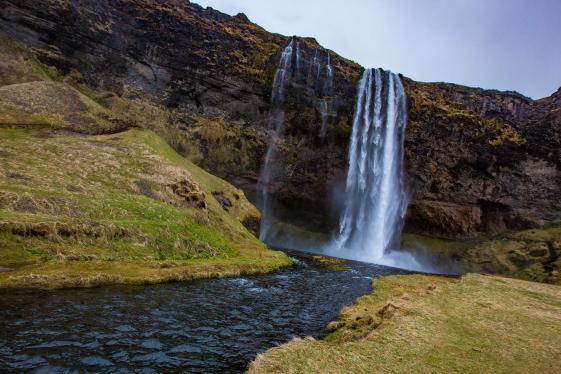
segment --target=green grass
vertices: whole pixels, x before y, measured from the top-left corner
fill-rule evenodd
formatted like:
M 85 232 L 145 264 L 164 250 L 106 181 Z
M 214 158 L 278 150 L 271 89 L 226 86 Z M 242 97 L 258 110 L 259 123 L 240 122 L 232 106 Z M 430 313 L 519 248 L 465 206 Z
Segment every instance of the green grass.
M 193 275 L 250 273 L 273 270 L 291 263 L 286 256 L 268 249 L 243 226 L 242 222 L 249 217 L 259 217 L 257 209 L 247 201 L 242 191 L 200 169 L 174 152 L 165 141 L 151 131 L 135 129 L 113 135 L 91 136 L 68 133 L 53 133 L 46 130 L 0 129 L 2 160 L 0 168 L 0 266 L 16 269 L 12 272 L 0 273 L 0 287 L 40 287 L 51 288 L 117 282 L 142 282 L 142 272 L 146 271 L 146 281 L 186 279 Z M 204 194 L 205 208 L 188 205 L 169 186 L 181 180 L 191 180 Z M 218 190 L 231 200 L 233 206 L 226 212 L 211 194 Z M 212 270 L 199 270 L 207 262 Z M 144 190 L 138 186 L 138 181 L 143 181 Z
M 55 74 L 43 66 L 29 50 L 26 46 L 14 40 L 4 33 L 0 31 L 0 86 L 5 85 L 40 80 L 51 80 Z
M 270 271 L 291 263 L 285 255 L 268 249 L 243 226 L 244 221 L 258 222 L 259 213 L 242 192 L 226 182 L 207 173 L 179 155 L 161 138 L 152 131 L 137 129 L 119 132 L 124 127 L 151 128 L 178 147 L 190 148 L 180 140 L 169 111 L 141 97 L 134 100 L 125 99 L 111 93 L 95 91 L 85 86 L 79 73 L 72 72 L 64 78 L 42 66 L 27 48 L 0 33 L 0 180 L 0 267 L 7 267 L 13 271 L 0 273 L 0 287 L 31 287 L 52 288 L 104 284 L 114 282 L 135 283 L 187 279 L 194 277 Z M 174 192 L 176 184 L 193 193 L 199 204 L 186 202 L 186 197 Z M 233 204 L 226 212 L 212 194 L 218 193 Z M 116 133 L 112 135 L 88 136 L 101 133 Z
M 557 373 L 561 351 L 561 287 L 505 278 L 470 274 L 460 280 L 418 275 L 383 277 L 374 281 L 375 293 L 359 299 L 355 305 L 342 309 L 341 320 L 332 324 L 333 333 L 323 340 L 297 338 L 256 358 L 250 368 L 249 373 L 377 373 L 381 372 L 450 373 Z
M 509 232 L 491 237 L 483 237 L 471 240 L 457 241 L 412 234 L 403 234 L 401 242 L 402 247 L 422 255 L 427 255 L 438 266 L 449 269 L 453 266 L 459 270 L 475 272 L 483 272 L 511 276 L 523 279 L 555 284 L 561 284 L 561 223 L 557 222 L 533 229 L 514 232 Z

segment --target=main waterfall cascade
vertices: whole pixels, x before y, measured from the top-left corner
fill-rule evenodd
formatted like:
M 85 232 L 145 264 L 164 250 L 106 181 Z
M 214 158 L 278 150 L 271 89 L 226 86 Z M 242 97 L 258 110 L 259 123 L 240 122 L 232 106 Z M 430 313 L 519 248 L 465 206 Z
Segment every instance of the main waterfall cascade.
M 368 69 L 364 73 L 359 85 L 349 153 L 349 165 L 345 193 L 347 201 L 341 220 L 338 236 L 336 240 L 337 246 L 351 248 L 356 251 L 367 252 L 375 260 L 379 260 L 391 244 L 396 244 L 396 239 L 407 204 L 407 197 L 402 179 L 403 137 L 406 121 L 405 94 L 399 77 L 390 72 L 384 74 L 379 70 Z M 381 99 L 384 91 L 386 100 Z
M 378 69 L 366 69 L 360 81 L 357 92 L 357 99 L 349 150 L 349 166 L 345 189 L 345 205 L 341 215 L 339 229 L 331 242 L 322 248 L 314 248 L 325 254 L 362 261 L 419 270 L 423 269 L 412 256 L 399 250 L 399 238 L 408 202 L 404 179 L 403 154 L 406 121 L 406 95 L 400 79 L 396 74 Z M 330 113 L 329 100 L 333 92 L 333 72 L 330 55 L 326 56 L 327 63 L 321 64 L 316 50 L 313 59 L 304 61 L 299 42 L 293 37 L 283 51 L 273 81 L 269 127 L 272 131 L 258 184 L 259 201 L 261 212 L 260 240 L 286 246 L 286 240 L 279 241 L 277 230 L 273 230 L 273 206 L 269 190 L 280 175 L 274 168 L 278 161 L 277 149 L 284 130 L 285 122 L 284 108 L 286 91 L 296 82 L 302 82 L 302 69 L 304 63 L 308 64 L 307 85 L 314 84 L 319 98 L 318 109 L 321 119 L 321 125 L 318 137 L 325 138 Z M 293 243 L 298 248 L 304 250 L 303 246 Z M 321 75 L 322 65 L 326 73 Z
M 408 198 L 404 181 L 403 154 L 406 121 L 406 95 L 399 76 L 391 72 L 385 72 L 379 69 L 366 69 L 359 83 L 349 151 L 349 166 L 345 188 L 345 207 L 341 216 L 339 230 L 335 238 L 326 251 L 335 256 L 388 265 L 416 269 L 421 267 L 408 253 L 396 251 L 399 246 L 399 238 L 408 203 Z

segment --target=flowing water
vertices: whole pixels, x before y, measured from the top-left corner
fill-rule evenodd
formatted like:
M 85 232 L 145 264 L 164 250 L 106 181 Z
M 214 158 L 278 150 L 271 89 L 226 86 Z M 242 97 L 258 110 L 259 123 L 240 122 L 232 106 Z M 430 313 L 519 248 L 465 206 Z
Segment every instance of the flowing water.
M 327 128 L 329 119 L 330 113 L 329 103 L 327 98 L 333 94 L 333 69 L 331 63 L 330 55 L 328 53 L 327 57 L 326 72 L 326 79 L 324 83 L 323 92 L 323 98 L 320 100 L 319 111 L 321 119 L 321 125 L 319 135 L 320 139 L 326 137 Z
M 326 99 L 322 99 L 320 102 L 319 113 L 320 111 L 321 121 L 321 125 L 320 130 L 319 137 L 324 138 L 326 135 L 328 120 L 329 112 L 328 103 Z
M 306 89 L 313 90 L 319 99 L 318 104 L 318 110 L 321 122 L 318 137 L 322 139 L 326 137 L 330 118 L 336 116 L 336 109 L 330 100 L 334 90 L 333 88 L 334 74 L 329 53 L 322 58 L 320 58 L 317 48 L 314 52 L 313 58 L 306 59 L 306 54 L 302 52 L 300 43 L 292 37 L 281 54 L 273 82 L 271 94 L 271 106 L 269 114 L 269 127 L 271 133 L 257 187 L 258 195 L 257 204 L 261 212 L 261 221 L 259 238 L 267 243 L 271 238 L 271 232 L 274 221 L 273 212 L 273 203 L 270 194 L 273 184 L 279 182 L 279 172 L 282 167 L 278 158 L 278 144 L 283 135 L 285 124 L 285 116 L 284 105 L 286 101 L 286 92 L 293 82 L 302 89 L 302 84 L 307 84 Z
M 0 372 L 23 372 L 32 371 L 52 373 L 89 372 L 123 373 L 188 372 L 242 372 L 256 354 L 298 336 L 324 336 L 327 322 L 335 319 L 340 309 L 345 305 L 352 304 L 356 298 L 371 291 L 371 278 L 376 276 L 403 273 L 395 269 L 369 264 L 351 262 L 346 270 L 334 270 L 300 259 L 295 266 L 269 275 L 144 286 L 110 287 L 56 291 L 51 293 L 0 294 Z
M 271 202 L 268 190 L 270 185 L 273 180 L 273 160 L 276 154 L 277 143 L 282 135 L 284 127 L 284 112 L 282 105 L 285 100 L 285 91 L 294 73 L 294 65 L 293 60 L 296 60 L 297 72 L 300 67 L 301 61 L 299 44 L 292 39 L 282 52 L 277 70 L 275 74 L 271 96 L 270 124 L 269 126 L 273 131 L 267 150 L 258 183 L 259 201 L 259 205 L 261 213 L 260 239 L 265 241 L 272 222 Z
M 326 79 L 325 84 L 324 95 L 329 96 L 332 94 L 333 88 L 333 69 L 331 65 L 331 59 L 329 54 L 327 55 L 326 74 Z
M 311 64 L 309 64 L 308 78 L 310 79 L 312 74 L 312 72 L 315 76 L 315 80 L 318 81 L 320 77 L 321 69 L 321 65 L 318 54 L 317 48 L 314 52 L 314 56 Z
M 408 202 L 404 181 L 403 158 L 403 146 L 406 122 L 406 97 L 400 78 L 394 73 L 377 69 L 366 69 L 359 83 L 349 151 L 349 166 L 345 188 L 346 204 L 340 222 L 339 232 L 328 251 L 337 256 L 371 262 L 412 268 L 419 267 L 412 258 L 403 252 L 393 251 L 399 246 L 399 237 Z

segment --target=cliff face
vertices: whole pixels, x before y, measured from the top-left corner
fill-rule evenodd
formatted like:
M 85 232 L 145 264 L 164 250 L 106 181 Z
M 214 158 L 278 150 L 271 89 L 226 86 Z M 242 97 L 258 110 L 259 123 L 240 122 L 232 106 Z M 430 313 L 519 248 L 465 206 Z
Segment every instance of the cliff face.
M 446 236 L 472 236 L 479 232 L 495 233 L 509 229 L 521 229 L 532 226 L 541 221 L 558 219 L 561 208 L 560 196 L 561 188 L 561 158 L 559 153 L 561 126 L 559 119 L 559 106 L 553 97 L 535 102 L 514 92 L 501 92 L 469 88 L 448 84 L 429 84 L 408 82 L 409 94 L 411 102 L 410 121 L 406 147 L 413 194 L 413 203 L 410 210 L 408 224 L 410 228 Z
M 0 30 L 31 47 L 40 62 L 53 67 L 52 73 L 58 79 L 88 88 L 96 101 L 107 107 L 123 106 L 125 111 L 136 112 L 127 125 L 151 127 L 160 133 L 179 151 L 203 167 L 244 189 L 249 197 L 253 195 L 271 130 L 268 121 L 273 77 L 282 50 L 289 41 L 287 37 L 269 33 L 248 21 L 244 14 L 233 17 L 183 1 L 132 0 L 16 1 L 0 0 Z M 412 202 L 407 224 L 408 230 L 450 237 L 470 237 L 481 233 L 528 227 L 542 220 L 557 220 L 561 214 L 561 158 L 559 153 L 561 126 L 561 92 L 536 102 L 512 92 L 488 91 L 441 83 L 427 84 L 404 79 L 411 107 L 405 148 Z M 295 69 L 288 87 L 285 108 L 286 127 L 274 165 L 274 183 L 268 187 L 278 202 L 276 211 L 281 219 L 316 230 L 329 231 L 337 223 L 331 205 L 344 180 L 356 87 L 362 67 L 322 48 L 312 39 L 296 38 L 300 56 L 294 58 Z M 333 88 L 325 88 L 328 57 L 333 68 Z M 13 66 L 0 64 L 0 76 L 8 76 Z

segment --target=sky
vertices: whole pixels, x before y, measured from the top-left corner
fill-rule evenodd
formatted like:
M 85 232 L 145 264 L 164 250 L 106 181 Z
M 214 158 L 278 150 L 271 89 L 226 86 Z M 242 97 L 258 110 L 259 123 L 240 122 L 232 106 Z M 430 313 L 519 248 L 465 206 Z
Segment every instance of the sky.
M 420 81 L 444 81 L 477 87 L 516 91 L 535 99 L 549 96 L 561 86 L 561 0 L 193 0 L 203 6 L 208 6 L 232 15 L 242 12 L 253 22 L 272 32 L 316 38 L 321 45 L 366 67 L 382 67 Z

